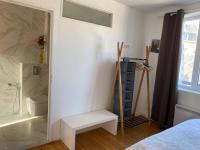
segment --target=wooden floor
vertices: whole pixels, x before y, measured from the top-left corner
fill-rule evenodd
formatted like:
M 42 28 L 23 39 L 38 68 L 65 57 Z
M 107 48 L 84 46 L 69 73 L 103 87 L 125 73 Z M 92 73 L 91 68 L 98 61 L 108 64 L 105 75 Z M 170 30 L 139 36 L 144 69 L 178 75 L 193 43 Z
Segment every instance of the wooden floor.
M 146 123 L 136 127 L 127 129 L 125 131 L 125 136 L 123 136 L 119 133 L 116 137 L 110 134 L 106 131 L 100 128 L 89 132 L 78 135 L 77 134 L 76 141 L 76 150 L 124 150 L 124 149 L 145 138 L 157 133 L 161 131 L 154 123 Z M 57 141 L 49 144 L 31 149 L 32 150 L 68 150 L 68 149 L 61 141 Z

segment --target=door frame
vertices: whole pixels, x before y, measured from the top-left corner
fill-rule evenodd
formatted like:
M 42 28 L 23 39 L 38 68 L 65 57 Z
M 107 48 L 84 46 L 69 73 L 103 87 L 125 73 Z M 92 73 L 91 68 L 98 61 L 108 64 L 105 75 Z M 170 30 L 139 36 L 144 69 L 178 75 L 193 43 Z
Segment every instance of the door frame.
M 49 13 L 50 17 L 49 26 L 49 32 L 50 30 L 49 37 L 49 59 L 48 57 L 49 65 L 49 73 L 48 90 L 48 108 L 47 125 L 47 143 L 51 141 L 50 133 L 51 129 L 50 130 L 51 110 L 52 96 L 51 97 L 52 91 L 51 93 L 52 85 L 52 69 L 53 63 L 52 65 L 53 60 L 52 62 L 53 45 L 53 34 L 54 18 L 55 10 L 42 8 L 43 7 L 38 7 L 30 4 L 22 3 L 24 2 L 19 2 L 12 0 L 0 0 L 0 1 L 17 5 L 38 10 Z M 39 145 L 34 145 L 37 146 Z

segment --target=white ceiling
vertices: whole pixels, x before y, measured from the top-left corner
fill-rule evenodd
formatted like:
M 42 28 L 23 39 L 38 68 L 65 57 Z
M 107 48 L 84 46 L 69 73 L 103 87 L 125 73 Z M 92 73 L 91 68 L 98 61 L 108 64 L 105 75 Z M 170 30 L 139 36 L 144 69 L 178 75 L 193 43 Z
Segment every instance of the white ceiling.
M 200 0 L 115 0 L 117 1 L 133 7 L 144 10 L 152 10 L 157 8 L 168 7 L 176 5 L 184 5 L 191 4 L 195 3 L 200 2 Z

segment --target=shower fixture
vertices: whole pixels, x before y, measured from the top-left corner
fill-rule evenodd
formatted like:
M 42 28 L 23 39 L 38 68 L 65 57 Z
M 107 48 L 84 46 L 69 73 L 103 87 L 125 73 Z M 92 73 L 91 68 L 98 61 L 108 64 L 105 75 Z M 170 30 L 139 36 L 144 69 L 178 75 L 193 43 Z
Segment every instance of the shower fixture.
M 9 88 L 10 87 L 13 87 L 20 88 L 19 83 L 8 83 Z

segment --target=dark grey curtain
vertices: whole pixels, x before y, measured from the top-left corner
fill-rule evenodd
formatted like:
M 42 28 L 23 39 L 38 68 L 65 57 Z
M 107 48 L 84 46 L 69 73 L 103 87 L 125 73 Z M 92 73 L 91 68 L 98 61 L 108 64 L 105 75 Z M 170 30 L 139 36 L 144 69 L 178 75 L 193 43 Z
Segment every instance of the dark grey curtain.
M 157 69 L 156 79 L 155 84 L 153 101 L 152 112 L 152 119 L 156 121 L 158 124 L 160 128 L 168 128 L 172 126 L 174 126 L 173 125 L 175 106 L 177 103 L 177 85 L 179 62 L 179 53 L 180 49 L 181 37 L 182 26 L 184 15 L 184 10 L 178 10 L 177 13 L 169 13 L 165 15 L 162 34 L 160 51 Z

